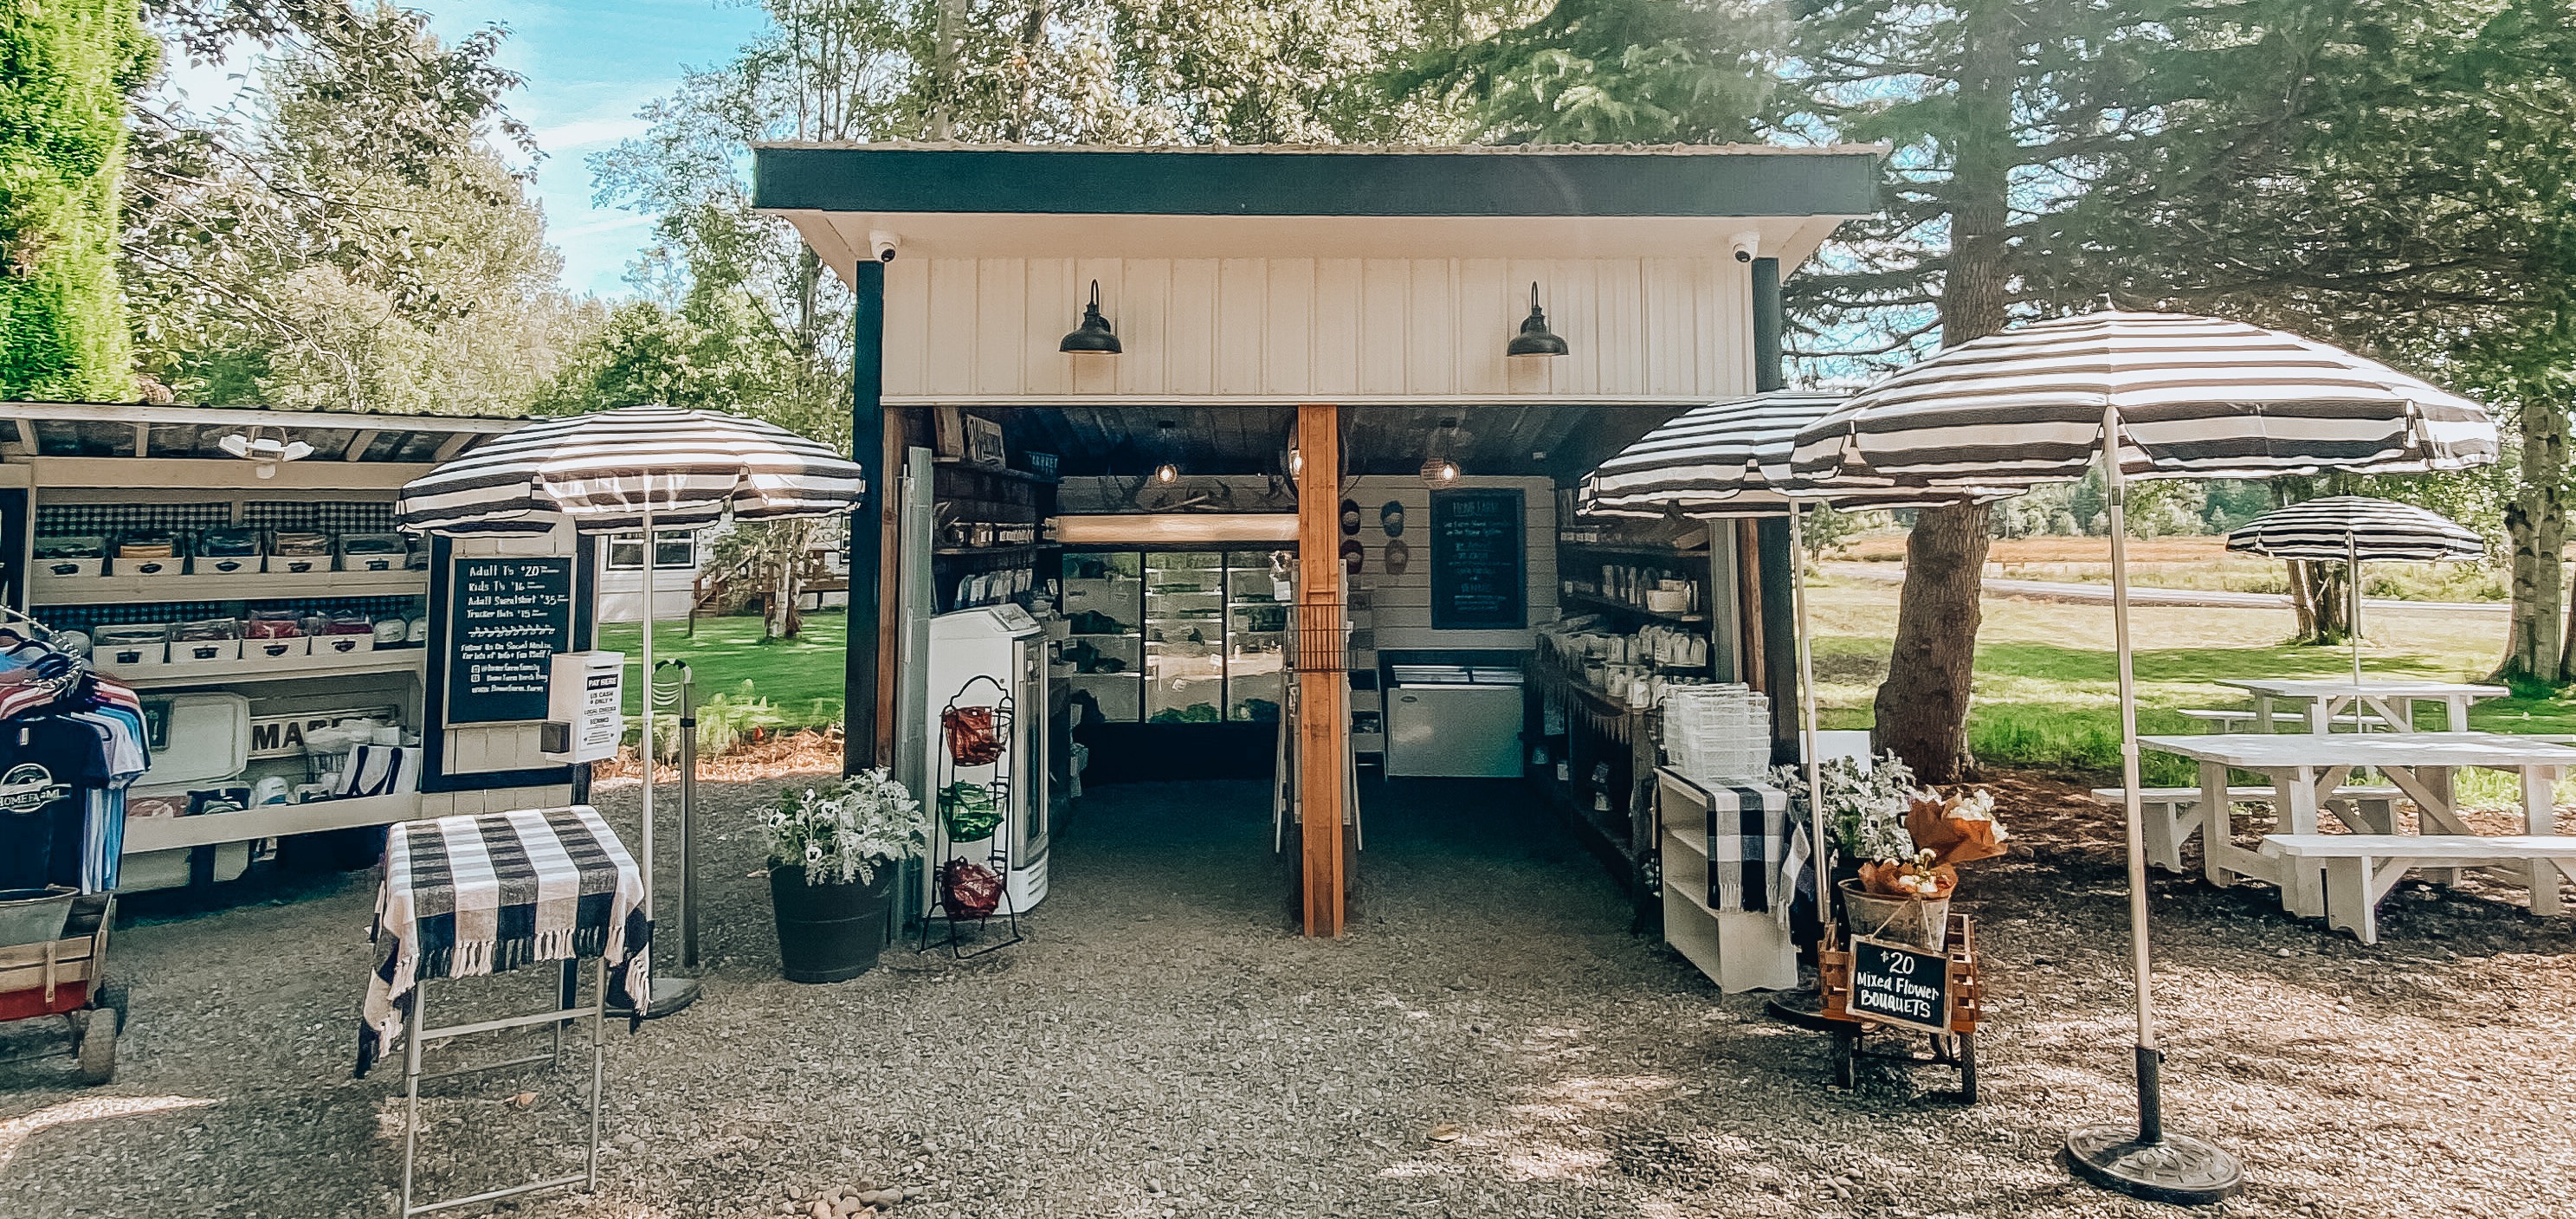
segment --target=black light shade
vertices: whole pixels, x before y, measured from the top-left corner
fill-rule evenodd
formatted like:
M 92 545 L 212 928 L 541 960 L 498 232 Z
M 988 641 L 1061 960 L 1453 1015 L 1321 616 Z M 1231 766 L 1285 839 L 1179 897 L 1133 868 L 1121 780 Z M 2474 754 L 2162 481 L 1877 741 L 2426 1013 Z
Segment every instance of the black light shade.
M 1065 336 L 1059 346 L 1060 352 L 1075 354 L 1119 354 L 1124 350 L 1110 323 L 1101 313 L 1101 293 L 1099 281 L 1093 280 L 1090 286 L 1090 296 L 1083 316 L 1077 328 Z
M 1538 283 L 1531 284 L 1531 308 L 1518 333 L 1508 342 L 1507 356 L 1533 356 L 1550 357 L 1567 355 L 1569 350 L 1565 340 L 1551 331 L 1546 317 L 1540 305 Z

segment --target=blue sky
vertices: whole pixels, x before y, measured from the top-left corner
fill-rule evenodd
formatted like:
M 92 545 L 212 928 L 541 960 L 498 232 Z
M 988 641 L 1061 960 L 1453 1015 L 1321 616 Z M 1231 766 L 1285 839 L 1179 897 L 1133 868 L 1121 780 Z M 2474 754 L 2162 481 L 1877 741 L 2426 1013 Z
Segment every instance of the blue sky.
M 440 36 L 453 40 L 487 24 L 503 24 L 512 32 L 501 55 L 503 65 L 527 78 L 509 101 L 510 110 L 532 127 L 545 158 L 538 166 L 535 191 L 547 214 L 549 240 L 565 255 L 564 284 L 570 291 L 623 295 L 625 266 L 649 237 L 649 220 L 629 212 L 594 207 L 587 155 L 642 132 L 645 124 L 634 116 L 644 105 L 674 89 L 684 68 L 719 63 L 766 22 L 758 8 L 716 0 L 616 0 L 583 4 L 551 0 L 407 0 L 406 5 L 429 13 Z M 198 110 L 214 110 L 238 92 L 245 62 L 203 67 L 174 64 L 170 83 Z

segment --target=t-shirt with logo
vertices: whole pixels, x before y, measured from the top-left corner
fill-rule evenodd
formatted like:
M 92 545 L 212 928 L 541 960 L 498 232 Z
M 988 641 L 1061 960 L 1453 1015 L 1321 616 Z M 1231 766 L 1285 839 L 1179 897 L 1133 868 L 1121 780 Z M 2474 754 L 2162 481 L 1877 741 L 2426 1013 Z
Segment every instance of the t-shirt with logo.
M 109 781 L 100 735 L 91 726 L 74 720 L 37 717 L 0 725 L 0 889 L 80 884 L 83 838 L 88 791 Z

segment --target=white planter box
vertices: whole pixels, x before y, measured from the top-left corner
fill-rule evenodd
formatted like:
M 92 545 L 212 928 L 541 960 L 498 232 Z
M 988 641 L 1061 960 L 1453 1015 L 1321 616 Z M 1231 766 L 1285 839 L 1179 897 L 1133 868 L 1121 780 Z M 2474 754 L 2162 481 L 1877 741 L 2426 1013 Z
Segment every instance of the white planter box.
M 208 640 L 172 641 L 169 646 L 169 665 L 176 666 L 232 662 L 242 660 L 242 640 Z
M 327 635 L 310 637 L 311 655 L 323 656 L 371 652 L 377 648 L 372 634 Z
M 187 560 L 180 557 L 133 559 L 119 558 L 114 561 L 116 574 L 133 576 L 174 577 L 185 574 Z
M 41 576 L 52 578 L 98 577 L 104 574 L 106 560 L 102 558 L 59 558 L 33 560 L 30 565 L 33 572 Z
M 264 558 L 260 556 L 200 556 L 194 560 L 194 575 L 233 575 L 256 574 L 264 572 Z
M 242 641 L 242 660 L 275 663 L 283 667 L 292 667 L 311 656 L 311 639 L 299 636 L 294 638 L 272 639 L 254 639 Z
M 268 572 L 286 574 L 309 574 L 333 571 L 331 556 L 325 555 L 270 555 L 266 560 Z
M 94 649 L 92 660 L 97 667 L 115 673 L 130 673 L 140 670 L 161 668 L 166 664 L 167 652 L 166 644 L 159 642 L 118 646 L 99 646 Z

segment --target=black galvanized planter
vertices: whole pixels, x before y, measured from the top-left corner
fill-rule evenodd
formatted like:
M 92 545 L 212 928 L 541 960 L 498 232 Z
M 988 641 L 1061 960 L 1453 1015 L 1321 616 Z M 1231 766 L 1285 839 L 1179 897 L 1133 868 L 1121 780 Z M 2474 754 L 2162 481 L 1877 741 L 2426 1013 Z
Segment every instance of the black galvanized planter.
M 774 869 L 770 876 L 783 973 L 787 980 L 805 983 L 830 983 L 852 978 L 875 966 L 886 938 L 896 867 L 880 863 L 872 883 L 807 885 L 802 866 Z

